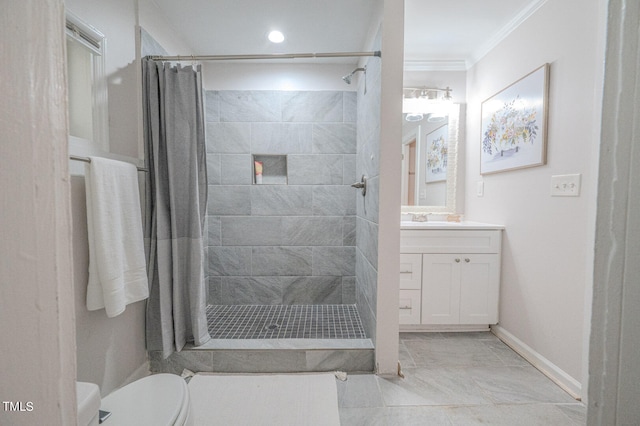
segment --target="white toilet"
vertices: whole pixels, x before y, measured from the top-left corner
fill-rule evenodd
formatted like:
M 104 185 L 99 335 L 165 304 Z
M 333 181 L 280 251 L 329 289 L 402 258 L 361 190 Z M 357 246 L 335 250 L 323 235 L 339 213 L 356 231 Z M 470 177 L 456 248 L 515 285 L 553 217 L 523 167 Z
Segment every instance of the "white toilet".
M 179 376 L 171 374 L 156 374 L 141 379 L 127 385 L 113 392 L 100 401 L 99 388 L 96 384 L 77 382 L 78 400 L 78 426 L 93 426 L 98 424 L 98 409 L 112 413 L 102 424 L 106 426 L 150 426 L 171 425 L 188 426 L 192 425 L 191 406 L 188 388 L 185 380 Z

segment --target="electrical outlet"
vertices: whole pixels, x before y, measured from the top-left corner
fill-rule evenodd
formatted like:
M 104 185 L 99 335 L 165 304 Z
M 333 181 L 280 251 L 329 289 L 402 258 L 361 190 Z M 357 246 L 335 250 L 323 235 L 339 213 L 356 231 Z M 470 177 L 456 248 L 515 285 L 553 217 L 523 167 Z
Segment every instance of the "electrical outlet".
M 581 179 L 581 174 L 568 174 L 566 175 L 553 175 L 551 178 L 551 196 L 563 196 L 576 197 L 580 195 Z

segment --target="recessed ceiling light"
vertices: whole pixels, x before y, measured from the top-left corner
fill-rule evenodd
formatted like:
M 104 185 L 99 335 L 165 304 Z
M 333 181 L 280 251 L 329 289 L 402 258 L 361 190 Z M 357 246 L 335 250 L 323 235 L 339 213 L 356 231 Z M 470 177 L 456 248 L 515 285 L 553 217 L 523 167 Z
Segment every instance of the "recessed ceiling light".
M 268 38 L 271 42 L 276 43 L 280 43 L 284 41 L 284 36 L 281 31 L 274 30 L 269 33 Z

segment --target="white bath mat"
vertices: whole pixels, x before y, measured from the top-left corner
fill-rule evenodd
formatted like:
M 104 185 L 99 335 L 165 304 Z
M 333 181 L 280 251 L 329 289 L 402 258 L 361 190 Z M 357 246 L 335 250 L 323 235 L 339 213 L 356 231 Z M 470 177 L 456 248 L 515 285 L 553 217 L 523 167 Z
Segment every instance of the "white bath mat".
M 193 417 L 195 426 L 223 425 L 228 426 L 241 425 L 262 426 L 283 425 L 331 426 L 340 424 L 339 417 L 335 377 L 333 373 L 305 374 L 235 375 L 222 375 L 199 373 L 194 376 L 189 383 Z

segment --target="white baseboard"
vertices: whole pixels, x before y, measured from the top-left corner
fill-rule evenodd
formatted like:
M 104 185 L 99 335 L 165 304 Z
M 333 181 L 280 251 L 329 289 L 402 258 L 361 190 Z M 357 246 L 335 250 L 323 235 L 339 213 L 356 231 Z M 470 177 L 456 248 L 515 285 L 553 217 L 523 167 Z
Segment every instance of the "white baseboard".
M 575 379 L 509 332 L 499 325 L 492 325 L 490 331 L 508 346 L 524 358 L 537 369 L 577 400 L 581 400 L 582 390 L 582 384 Z

